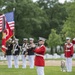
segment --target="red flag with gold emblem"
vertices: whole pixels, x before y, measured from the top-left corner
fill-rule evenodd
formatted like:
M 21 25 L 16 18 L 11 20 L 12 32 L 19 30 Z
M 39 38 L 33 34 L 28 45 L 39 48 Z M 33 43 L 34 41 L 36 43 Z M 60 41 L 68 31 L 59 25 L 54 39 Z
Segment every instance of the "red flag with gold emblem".
M 2 34 L 2 52 L 5 53 L 6 51 L 6 31 L 3 31 Z
M 13 33 L 9 26 L 8 22 L 6 22 L 6 41 L 10 40 L 8 39 L 11 38 L 13 35 Z

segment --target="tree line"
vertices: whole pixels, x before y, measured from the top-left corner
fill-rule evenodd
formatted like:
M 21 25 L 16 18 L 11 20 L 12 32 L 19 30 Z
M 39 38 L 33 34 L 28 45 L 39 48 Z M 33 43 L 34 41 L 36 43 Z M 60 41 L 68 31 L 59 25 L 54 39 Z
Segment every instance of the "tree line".
M 68 36 L 72 38 L 72 40 L 75 36 L 75 0 L 71 0 L 71 2 L 68 2 L 65 0 L 66 1 L 62 4 L 61 2 L 60 4 L 58 0 L 39 0 L 35 2 L 32 1 L 34 0 L 0 0 L 0 14 L 3 14 L 14 10 L 12 9 L 15 8 L 14 15 L 15 13 L 14 19 L 15 17 L 15 34 L 16 38 L 20 39 L 20 43 L 22 43 L 22 39 L 25 37 L 30 38 L 28 37 L 33 37 L 35 40 L 36 41 L 38 40 L 38 36 L 39 38 L 40 36 L 45 38 L 47 39 L 46 44 L 47 42 L 47 46 L 51 47 L 55 46 L 54 47 L 58 45 L 63 45 L 65 41 L 65 37 Z M 0 33 L 0 43 L 1 45 L 1 40 L 2 36 L 1 36 L 2 34 Z M 6 9 L 3 9 L 2 11 L 2 9 L 5 5 Z

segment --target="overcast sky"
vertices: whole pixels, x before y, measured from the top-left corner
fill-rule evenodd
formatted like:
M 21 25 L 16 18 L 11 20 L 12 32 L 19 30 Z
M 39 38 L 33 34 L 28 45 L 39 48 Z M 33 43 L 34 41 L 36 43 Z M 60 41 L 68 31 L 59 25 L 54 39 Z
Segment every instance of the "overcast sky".
M 65 0 L 59 0 L 59 2 L 64 3 Z M 37 0 L 32 0 L 35 2 Z M 68 0 L 66 1 L 70 1 L 72 0 Z
M 59 0 L 59 2 L 64 3 L 65 0 Z M 70 1 L 72 0 L 68 0 L 66 1 Z

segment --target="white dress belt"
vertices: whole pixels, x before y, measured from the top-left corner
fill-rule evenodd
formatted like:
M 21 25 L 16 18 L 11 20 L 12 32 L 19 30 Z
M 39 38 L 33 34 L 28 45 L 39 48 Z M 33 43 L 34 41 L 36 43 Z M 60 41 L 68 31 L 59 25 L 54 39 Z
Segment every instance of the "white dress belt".
M 39 54 L 35 53 L 36 56 L 44 57 L 44 55 Z
M 71 50 L 66 50 L 66 52 L 69 52 Z

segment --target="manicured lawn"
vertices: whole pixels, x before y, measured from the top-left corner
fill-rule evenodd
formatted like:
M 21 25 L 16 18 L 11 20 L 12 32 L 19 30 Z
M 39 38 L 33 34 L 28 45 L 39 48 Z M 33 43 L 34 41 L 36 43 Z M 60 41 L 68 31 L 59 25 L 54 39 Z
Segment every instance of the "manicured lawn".
M 33 69 L 31 69 L 28 67 L 25 69 L 20 68 L 22 67 L 21 65 L 19 69 L 15 69 L 14 66 L 12 69 L 8 69 L 6 65 L 0 65 L 0 75 L 37 75 L 36 71 L 36 67 Z M 45 75 L 75 75 L 75 67 L 73 67 L 73 72 L 70 73 L 66 72 L 62 72 L 60 71 L 60 67 L 56 66 L 57 67 L 51 66 L 47 67 L 45 67 Z

